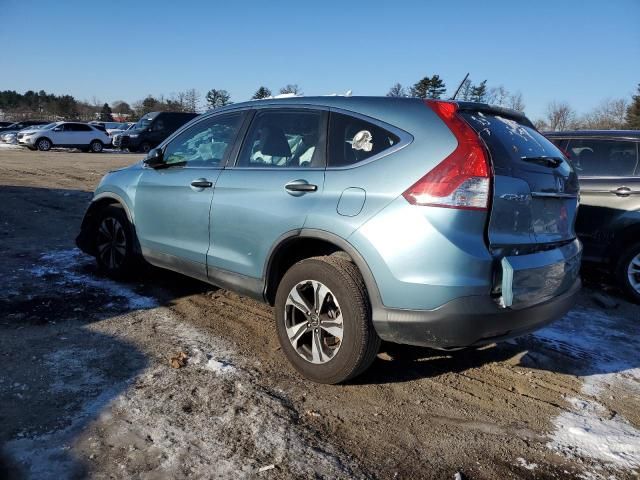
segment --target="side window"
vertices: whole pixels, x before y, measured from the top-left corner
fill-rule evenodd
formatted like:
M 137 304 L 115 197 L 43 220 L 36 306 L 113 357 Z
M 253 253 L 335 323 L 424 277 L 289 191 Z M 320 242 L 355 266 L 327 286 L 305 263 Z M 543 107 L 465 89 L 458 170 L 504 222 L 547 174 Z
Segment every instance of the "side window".
M 339 113 L 331 113 L 329 125 L 329 167 L 336 167 L 349 166 L 367 159 L 384 151 L 399 142 L 399 137 L 376 125 L 361 119 Z
M 87 125 L 81 124 L 75 124 L 75 129 L 76 131 L 85 132 L 92 131 L 91 127 Z
M 324 145 L 326 137 L 324 133 L 325 117 L 324 112 L 315 110 L 302 111 L 298 110 L 272 110 L 268 109 L 258 112 L 253 120 L 240 154 L 237 165 L 241 167 L 305 168 L 324 167 Z
M 153 125 L 153 130 L 156 131 L 161 131 L 165 130 L 165 123 L 164 119 L 160 118 L 155 121 Z
M 165 164 L 186 164 L 190 166 L 197 166 L 216 167 L 220 165 L 240 129 L 242 117 L 240 112 L 226 115 L 218 116 L 199 122 L 180 134 L 167 145 L 164 152 Z
M 570 159 L 579 177 L 608 176 L 633 176 L 638 163 L 638 153 L 636 143 L 628 141 L 583 139 L 570 139 L 567 150 L 570 155 Z

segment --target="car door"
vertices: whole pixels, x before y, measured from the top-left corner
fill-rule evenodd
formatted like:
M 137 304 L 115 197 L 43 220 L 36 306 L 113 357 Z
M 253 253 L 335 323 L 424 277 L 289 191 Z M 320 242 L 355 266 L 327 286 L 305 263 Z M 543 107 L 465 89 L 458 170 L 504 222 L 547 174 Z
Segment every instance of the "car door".
M 97 134 L 93 135 L 94 130 L 88 125 L 84 124 L 77 123 L 73 125 L 74 131 L 74 136 L 73 140 L 75 145 L 81 147 L 88 146 L 91 141 L 95 138 L 102 137 L 102 136 Z
M 52 129 L 50 133 L 51 139 L 54 145 L 61 146 L 68 146 L 73 144 L 73 138 L 74 132 L 73 128 L 72 123 L 64 123 Z
M 213 190 L 230 149 L 236 140 L 243 118 L 243 113 L 235 112 L 206 118 L 192 125 L 176 135 L 162 148 L 164 163 L 157 168 L 145 167 L 138 184 L 135 196 L 134 213 L 136 232 L 145 257 L 151 263 L 185 273 L 198 278 L 206 279 L 206 256 L 209 245 L 209 233 L 210 211 Z
M 262 278 L 266 259 L 269 252 L 278 239 L 303 227 L 308 214 L 315 206 L 323 189 L 324 181 L 327 113 L 321 109 L 307 108 L 292 109 L 279 107 L 256 110 L 235 164 L 225 169 L 217 182 L 212 205 L 211 244 L 207 259 L 210 277 L 213 281 L 221 269 L 257 279 Z
M 619 139 L 575 138 L 569 140 L 566 150 L 579 176 L 581 197 L 576 226 L 576 230 L 585 246 L 585 259 L 597 260 L 608 255 L 608 249 L 617 229 L 630 212 L 635 212 L 640 206 L 640 181 L 635 175 L 638 170 L 638 143 L 629 140 Z

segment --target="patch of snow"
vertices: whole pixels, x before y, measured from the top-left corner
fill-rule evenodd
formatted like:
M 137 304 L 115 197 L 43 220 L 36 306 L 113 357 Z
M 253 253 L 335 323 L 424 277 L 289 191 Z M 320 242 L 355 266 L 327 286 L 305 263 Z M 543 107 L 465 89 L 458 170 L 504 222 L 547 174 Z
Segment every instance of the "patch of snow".
M 124 284 L 118 283 L 108 279 L 102 278 L 79 272 L 78 269 L 92 263 L 90 258 L 75 247 L 75 249 L 55 251 L 44 254 L 40 257 L 38 265 L 31 269 L 32 274 L 38 277 L 52 276 L 61 278 L 55 282 L 60 287 L 66 287 L 68 293 L 73 293 L 83 286 L 87 286 L 104 291 L 112 296 L 126 299 L 129 309 L 133 310 L 154 308 L 159 305 L 154 298 L 137 294 L 134 290 Z
M 554 427 L 548 447 L 572 458 L 591 458 L 626 471 L 640 469 L 640 431 L 619 414 L 611 415 L 598 399 L 598 395 L 610 392 L 612 388 L 628 392 L 633 399 L 640 393 L 640 362 L 637 351 L 640 340 L 640 329 L 621 318 L 596 309 L 578 308 L 568 314 L 561 320 L 535 333 L 534 337 L 553 349 L 576 360 L 580 366 L 574 373 L 580 376 L 583 381 L 582 393 L 588 398 L 567 398 L 572 408 L 553 419 Z M 600 475 L 596 472 L 587 472 L 596 478 Z
M 528 463 L 524 458 L 520 457 L 519 456 L 516 460 L 519 466 L 520 466 L 528 470 L 533 470 L 537 468 L 539 464 L 533 463 Z
M 570 457 L 590 458 L 613 464 L 622 469 L 629 471 L 640 468 L 640 432 L 624 418 L 617 414 L 611 419 L 603 418 L 607 411 L 600 404 L 594 401 L 572 398 L 568 400 L 574 406 L 574 411 L 562 413 L 554 422 L 556 429 L 553 433 L 550 447 Z

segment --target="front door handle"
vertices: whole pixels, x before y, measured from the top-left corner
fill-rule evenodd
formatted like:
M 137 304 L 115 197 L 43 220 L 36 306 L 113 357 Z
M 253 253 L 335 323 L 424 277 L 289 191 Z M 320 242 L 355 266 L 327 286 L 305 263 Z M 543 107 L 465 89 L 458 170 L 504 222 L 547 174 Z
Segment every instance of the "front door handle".
M 311 184 L 304 180 L 296 180 L 290 182 L 285 185 L 285 189 L 290 192 L 314 192 L 318 189 L 317 185 Z
M 611 190 L 611 193 L 613 193 L 617 195 L 617 196 L 621 196 L 625 197 L 631 195 L 629 194 L 635 193 L 628 187 L 620 187 L 614 190 Z
M 204 178 L 200 178 L 192 181 L 190 185 L 193 187 L 198 189 L 209 188 L 213 186 L 213 183 Z

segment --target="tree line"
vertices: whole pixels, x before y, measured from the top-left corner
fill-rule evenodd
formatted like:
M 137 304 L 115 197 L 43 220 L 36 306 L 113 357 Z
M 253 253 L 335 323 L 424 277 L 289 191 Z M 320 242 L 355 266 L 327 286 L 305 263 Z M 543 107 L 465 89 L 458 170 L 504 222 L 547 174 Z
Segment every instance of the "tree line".
M 69 95 L 58 95 L 47 93 L 43 90 L 37 92 L 30 90 L 22 94 L 12 90 L 0 91 L 0 112 L 7 118 L 18 120 L 29 118 L 36 118 L 48 120 L 111 120 L 114 116 L 133 121 L 152 111 L 171 111 L 200 112 L 203 98 L 195 88 L 168 95 L 148 96 L 130 104 L 122 100 L 104 104 L 95 97 L 90 101 L 80 101 Z M 535 121 L 536 127 L 541 130 L 596 129 L 640 129 L 640 83 L 637 92 L 629 98 L 612 98 L 604 100 L 597 107 L 580 116 L 567 101 L 552 101 L 547 105 L 544 117 Z M 510 92 L 503 86 L 489 86 L 486 79 L 478 82 L 467 79 L 460 86 L 456 100 L 481 102 L 505 107 L 524 112 L 525 103 L 521 92 Z M 444 80 L 438 75 L 426 76 L 408 87 L 396 82 L 385 95 L 391 97 L 444 98 L 448 91 Z M 233 103 L 230 92 L 224 89 L 211 89 L 203 96 L 206 110 L 220 108 Z M 278 90 L 279 95 L 302 95 L 302 91 L 297 84 L 288 84 Z M 270 98 L 275 94 L 267 87 L 260 85 L 251 99 Z

